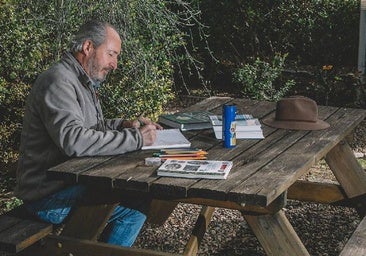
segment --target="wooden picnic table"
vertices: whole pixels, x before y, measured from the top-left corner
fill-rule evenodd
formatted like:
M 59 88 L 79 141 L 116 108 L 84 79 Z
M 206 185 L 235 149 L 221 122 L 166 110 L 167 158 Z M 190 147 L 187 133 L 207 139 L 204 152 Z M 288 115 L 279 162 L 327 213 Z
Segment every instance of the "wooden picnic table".
M 94 188 L 101 200 L 95 199 L 95 205 L 80 206 L 73 214 L 59 237 L 52 237 L 52 239 L 72 239 L 95 242 L 120 195 L 131 193 L 153 198 L 148 220 L 157 223 L 163 223 L 179 202 L 197 204 L 203 206 L 195 227 L 184 251 L 184 255 L 195 255 L 215 208 L 220 207 L 240 211 L 268 255 L 310 255 L 299 238 L 283 211 L 287 198 L 321 203 L 350 205 L 356 208 L 362 215 L 366 212 L 364 203 L 366 192 L 366 174 L 355 157 L 347 141 L 353 130 L 366 116 L 366 110 L 338 107 L 319 106 L 319 118 L 330 123 L 330 129 L 315 131 L 298 131 L 273 128 L 263 125 L 264 140 L 237 140 L 237 146 L 231 149 L 224 148 L 221 141 L 216 139 L 212 129 L 183 132 L 191 142 L 193 147 L 201 148 L 208 151 L 208 159 L 217 160 L 232 160 L 235 164 L 226 180 L 193 179 L 162 177 L 156 175 L 156 167 L 144 166 L 144 159 L 151 156 L 154 150 L 138 151 L 116 156 L 75 158 L 48 170 L 49 179 L 62 179 L 70 183 L 86 184 Z M 215 114 L 221 114 L 223 103 L 235 103 L 239 113 L 248 113 L 260 119 L 274 115 L 276 105 L 272 102 L 230 98 L 226 97 L 211 97 L 185 109 L 185 111 L 209 111 Z M 298 180 L 323 157 L 340 184 L 331 184 L 317 183 Z M 95 243 L 93 248 L 99 248 L 101 243 Z M 78 242 L 72 245 L 78 247 Z M 110 202 L 103 202 L 103 198 Z

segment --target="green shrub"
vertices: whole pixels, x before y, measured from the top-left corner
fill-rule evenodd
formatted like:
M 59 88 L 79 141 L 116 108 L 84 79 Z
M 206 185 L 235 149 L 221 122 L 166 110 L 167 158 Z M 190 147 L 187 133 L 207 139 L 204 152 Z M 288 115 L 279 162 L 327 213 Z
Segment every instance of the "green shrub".
M 289 80 L 282 82 L 281 77 L 285 61 L 286 55 L 276 54 L 270 63 L 269 63 L 258 58 L 257 57 L 252 65 L 248 63 L 243 65 L 233 72 L 233 81 L 240 86 L 243 96 L 245 96 L 253 99 L 264 100 L 276 101 L 284 96 L 295 84 L 294 80 Z
M 100 93 L 106 118 L 122 115 L 126 118 L 133 118 L 141 112 L 155 119 L 163 110 L 163 106 L 175 96 L 172 88 L 174 80 L 174 65 L 183 59 L 195 62 L 187 51 L 185 39 L 189 36 L 181 29 L 185 26 L 197 24 L 197 13 L 185 1 L 143 0 L 113 0 L 103 1 L 81 0 L 74 1 L 70 0 L 51 1 L 45 0 L 0 0 L 0 114 L 0 142 L 1 148 L 0 165 L 16 161 L 25 99 L 33 82 L 38 74 L 46 69 L 66 51 L 72 35 L 85 20 L 96 18 L 110 22 L 119 30 L 123 40 L 121 58 L 119 62 L 119 68 L 108 79 L 108 83 L 103 86 Z
M 204 51 L 206 46 L 203 42 L 195 52 L 195 57 L 201 59 L 204 64 L 203 75 L 213 89 L 224 91 L 232 88 L 231 77 L 232 70 L 241 63 L 249 62 L 254 55 L 262 59 L 272 56 L 277 52 L 289 53 L 287 60 L 297 66 L 312 65 L 322 66 L 331 63 L 338 66 L 356 66 L 357 62 L 360 4 L 360 0 L 288 0 L 278 1 L 266 0 L 262 1 L 252 0 L 241 0 L 233 1 L 219 0 L 215 1 L 205 0 L 190 0 L 198 5 L 202 11 L 202 21 L 208 28 L 210 52 Z M 214 60 L 210 54 L 214 54 Z
M 1 112 L 0 121 L 0 167 L 2 164 L 10 165 L 16 161 L 18 156 L 17 149 L 19 143 L 21 128 L 21 123 L 24 112 L 23 109 L 24 102 L 29 90 L 29 85 L 18 82 L 20 83 L 7 83 L 4 79 L 0 77 L 0 114 Z

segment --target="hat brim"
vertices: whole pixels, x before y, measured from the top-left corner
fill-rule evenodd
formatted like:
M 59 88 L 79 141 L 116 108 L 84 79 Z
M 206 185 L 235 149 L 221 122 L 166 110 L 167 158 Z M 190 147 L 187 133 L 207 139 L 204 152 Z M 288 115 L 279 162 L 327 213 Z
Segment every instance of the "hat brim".
M 317 122 L 313 122 L 293 121 L 280 121 L 273 118 L 269 118 L 271 119 L 267 119 L 263 120 L 263 123 L 269 126 L 276 128 L 286 129 L 297 130 L 320 130 L 328 128 L 330 126 L 327 122 L 320 120 L 315 121 Z

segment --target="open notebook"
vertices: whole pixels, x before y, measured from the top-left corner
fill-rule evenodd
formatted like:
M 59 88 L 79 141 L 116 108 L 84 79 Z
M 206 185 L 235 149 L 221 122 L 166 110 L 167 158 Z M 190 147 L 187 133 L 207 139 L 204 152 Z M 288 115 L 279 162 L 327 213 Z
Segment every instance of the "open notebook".
M 151 149 L 174 148 L 179 148 L 190 147 L 191 143 L 185 137 L 179 129 L 165 129 L 163 130 L 157 130 L 157 138 L 154 144 L 150 146 L 144 146 L 143 145 L 142 150 Z

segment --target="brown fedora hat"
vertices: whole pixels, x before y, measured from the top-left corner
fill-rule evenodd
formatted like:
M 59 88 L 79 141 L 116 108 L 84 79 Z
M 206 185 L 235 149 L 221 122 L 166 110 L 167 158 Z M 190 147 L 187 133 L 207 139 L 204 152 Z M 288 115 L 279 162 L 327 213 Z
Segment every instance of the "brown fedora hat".
M 309 98 L 302 96 L 293 96 L 286 98 L 282 99 L 277 102 L 276 109 L 275 117 L 263 120 L 263 123 L 269 126 L 277 128 L 299 130 L 319 130 L 328 128 L 329 124 L 326 122 L 318 119 L 318 109 L 317 105 L 315 101 Z

